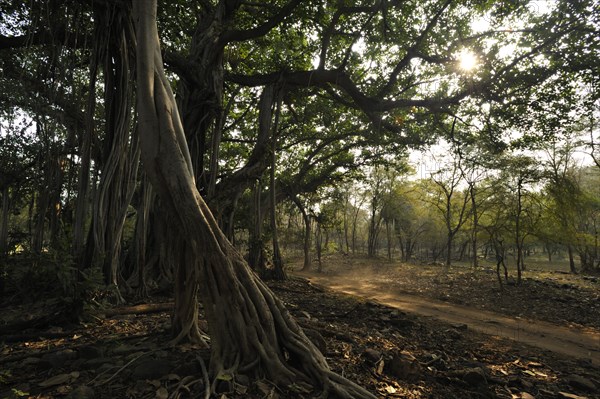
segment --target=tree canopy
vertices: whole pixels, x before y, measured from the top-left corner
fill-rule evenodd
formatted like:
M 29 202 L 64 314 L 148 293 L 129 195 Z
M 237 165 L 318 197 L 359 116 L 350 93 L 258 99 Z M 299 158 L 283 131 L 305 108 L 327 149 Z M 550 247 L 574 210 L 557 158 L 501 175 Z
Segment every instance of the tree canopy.
M 529 237 L 567 248 L 573 269 L 573 250 L 580 255 L 582 269 L 598 269 L 597 196 L 585 183 L 598 177 L 557 151 L 545 167 L 523 151 L 552 151 L 547 143 L 560 143 L 560 151 L 571 153 L 565 139 L 578 136 L 576 147 L 598 155 L 599 7 L 595 1 L 514 2 L 432 0 L 422 1 L 320 1 L 276 0 L 268 2 L 217 0 L 141 2 L 126 0 L 0 2 L 0 190 L 2 197 L 0 258 L 26 253 L 41 258 L 56 251 L 72 267 L 73 307 L 80 310 L 86 295 L 84 281 L 99 271 L 113 301 L 122 302 L 130 294 L 145 295 L 149 285 L 171 284 L 174 289 L 173 339 L 212 345 L 211 377 L 248 372 L 254 367 L 283 385 L 299 379 L 318 392 L 331 392 L 341 397 L 365 397 L 368 393 L 328 369 L 327 362 L 257 275 L 287 277 L 280 245 L 283 204 L 295 204 L 287 217 L 288 224 L 301 219 L 305 264 L 308 268 L 313 229 L 320 260 L 323 237 L 338 233 L 341 251 L 356 250 L 358 225 L 363 221 L 369 255 L 376 256 L 379 243 L 386 241 L 390 259 L 397 241 L 406 262 L 420 253 L 446 257 L 448 267 L 457 253 L 462 257 L 468 246 L 456 247 L 469 233 L 474 267 L 482 246 L 498 250 L 513 242 L 520 279 Z M 419 182 L 407 181 L 409 152 L 441 142 L 451 145 L 445 160 Z M 202 332 L 198 322 L 198 299 L 203 303 L 210 332 Z M 549 234 L 549 226 L 560 226 L 561 234 Z M 248 250 L 253 272 L 241 253 Z

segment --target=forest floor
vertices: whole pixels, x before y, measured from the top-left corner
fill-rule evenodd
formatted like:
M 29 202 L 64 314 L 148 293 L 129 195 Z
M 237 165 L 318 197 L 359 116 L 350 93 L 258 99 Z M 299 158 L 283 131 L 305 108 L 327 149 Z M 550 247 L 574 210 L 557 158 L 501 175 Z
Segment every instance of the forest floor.
M 452 268 L 447 274 L 438 266 L 413 266 L 337 256 L 324 259 L 323 272 L 269 283 L 326 356 L 332 369 L 357 382 L 382 398 L 600 398 L 600 367 L 592 356 L 571 356 L 529 345 L 517 336 L 507 338 L 493 332 L 481 333 L 468 322 L 446 322 L 436 317 L 427 317 L 395 305 L 386 305 L 378 296 L 393 293 L 461 307 L 510 316 L 543 321 L 553 326 L 600 333 L 600 283 L 597 278 L 545 272 L 527 272 L 521 286 L 509 284 L 500 292 L 495 274 L 482 270 L 474 272 L 467 268 Z M 174 398 L 203 397 L 202 363 L 208 364 L 209 351 L 190 345 L 168 346 L 170 319 L 168 298 L 155 297 L 151 302 L 131 302 L 125 307 L 99 310 L 85 322 L 74 325 L 50 322 L 25 331 L 11 331 L 10 326 L 17 322 L 48 314 L 56 304 L 4 302 L 0 308 L 0 398 Z M 223 379 L 219 384 L 219 399 L 242 398 L 301 398 L 310 396 L 274 386 L 267 381 L 250 381 L 241 376 L 233 380 Z M 372 290 L 358 296 L 335 292 L 351 281 Z

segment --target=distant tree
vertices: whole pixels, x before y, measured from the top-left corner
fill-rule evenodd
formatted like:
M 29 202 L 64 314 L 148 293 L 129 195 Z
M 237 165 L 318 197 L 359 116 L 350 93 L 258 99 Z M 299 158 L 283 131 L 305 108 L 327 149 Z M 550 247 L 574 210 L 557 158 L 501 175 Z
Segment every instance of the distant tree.
M 516 251 L 517 283 L 521 284 L 522 272 L 525 268 L 524 251 L 525 240 L 533 231 L 533 225 L 540 221 L 541 213 L 538 203 L 534 197 L 531 185 L 539 182 L 541 177 L 541 172 L 539 168 L 539 163 L 531 157 L 523 155 L 517 155 L 507 158 L 501 163 L 502 171 L 501 169 L 500 177 L 506 186 L 509 207 L 508 215 L 511 219 L 513 224 L 513 237 Z
M 446 252 L 445 267 L 450 268 L 453 255 L 452 251 L 455 237 L 468 220 L 469 211 L 470 194 L 468 190 L 461 190 L 461 185 L 463 178 L 460 167 L 460 159 L 453 158 L 444 165 L 440 165 L 440 169 L 432 173 L 430 179 L 431 187 L 436 189 L 424 198 L 436 208 L 444 223 L 446 231 Z

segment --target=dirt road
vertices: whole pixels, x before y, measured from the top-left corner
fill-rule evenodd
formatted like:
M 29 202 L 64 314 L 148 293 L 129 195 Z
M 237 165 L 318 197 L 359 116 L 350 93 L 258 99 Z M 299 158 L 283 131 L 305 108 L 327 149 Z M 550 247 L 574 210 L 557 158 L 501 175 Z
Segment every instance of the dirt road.
M 306 276 L 312 283 L 327 287 L 335 291 L 369 299 L 408 312 L 423 316 L 432 317 L 451 324 L 466 324 L 470 329 L 488 334 L 507 338 L 561 354 L 589 360 L 595 365 L 600 365 L 600 331 L 589 328 L 585 329 L 559 326 L 544 322 L 505 316 L 491 312 L 398 292 L 390 292 L 382 283 L 371 281 L 366 277 L 322 276 Z

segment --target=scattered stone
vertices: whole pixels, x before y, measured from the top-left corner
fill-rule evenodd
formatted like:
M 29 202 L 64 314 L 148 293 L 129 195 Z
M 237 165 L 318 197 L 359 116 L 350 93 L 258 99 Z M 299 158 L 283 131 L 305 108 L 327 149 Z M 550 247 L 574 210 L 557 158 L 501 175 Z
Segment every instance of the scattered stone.
M 179 361 L 176 367 L 173 371 L 176 374 L 183 376 L 194 375 L 199 375 L 202 371 L 199 363 L 195 360 L 191 361 Z M 209 362 L 204 362 L 207 364 Z
M 110 362 L 110 358 L 94 358 L 96 359 L 92 359 L 88 360 L 81 364 L 81 368 L 87 370 L 94 370 L 98 369 L 104 365 L 105 364 Z
M 132 376 L 137 379 L 157 379 L 161 377 L 170 373 L 172 366 L 168 360 L 162 359 L 146 359 L 148 360 L 141 361 L 133 371 Z
M 21 365 L 26 366 L 38 366 L 41 361 L 41 359 L 37 357 L 28 357 L 21 362 Z
M 369 348 L 364 351 L 362 356 L 368 364 L 373 365 L 377 363 L 381 358 L 382 357 L 382 353 L 376 350 Z
M 421 374 L 421 366 L 414 356 L 407 352 L 395 353 L 391 360 L 387 361 L 385 365 L 385 372 L 398 378 L 408 381 L 417 380 Z
M 64 366 L 68 362 L 77 359 L 77 352 L 71 349 L 67 349 L 60 351 L 46 354 L 42 356 L 41 360 L 47 362 L 54 368 L 60 368 Z
M 474 387 L 487 386 L 487 381 L 484 370 L 479 367 L 475 367 L 477 368 L 465 369 L 462 378 L 465 382 Z
M 462 338 L 462 333 L 458 331 L 455 329 L 448 329 L 443 332 L 451 339 L 454 340 L 458 340 Z
M 80 347 L 78 352 L 81 359 L 89 360 L 93 359 L 100 358 L 103 356 L 103 352 L 102 348 L 97 346 L 91 345 L 88 346 Z
M 593 382 L 586 378 L 575 374 L 567 376 L 567 382 L 571 387 L 581 389 L 590 392 L 596 392 L 597 388 Z
M 54 386 L 61 385 L 74 380 L 79 377 L 79 372 L 73 372 L 68 374 L 66 373 L 53 376 L 44 381 L 39 383 L 38 386 L 45 388 Z
M 122 344 L 113 350 L 113 353 L 116 355 L 122 355 L 137 351 L 139 349 L 133 346 Z
M 402 329 L 408 329 L 413 327 L 415 323 L 411 320 L 402 318 L 393 318 L 390 320 L 390 324 L 397 328 Z
M 242 385 L 246 386 L 250 385 L 250 383 L 251 381 L 249 377 L 243 374 L 239 374 L 235 376 L 236 383 Z
M 234 384 L 232 380 L 219 380 L 216 387 L 216 393 L 219 394 L 230 393 L 234 391 Z
M 426 356 L 427 362 L 426 360 L 426 365 L 434 368 L 441 371 L 445 371 L 449 368 L 448 367 L 447 363 L 442 356 L 435 354 L 431 353 L 433 354 L 427 354 Z
M 68 395 L 67 395 L 66 399 L 91 399 L 95 397 L 95 393 L 93 389 L 91 387 L 87 386 L 80 386 L 76 388 Z

